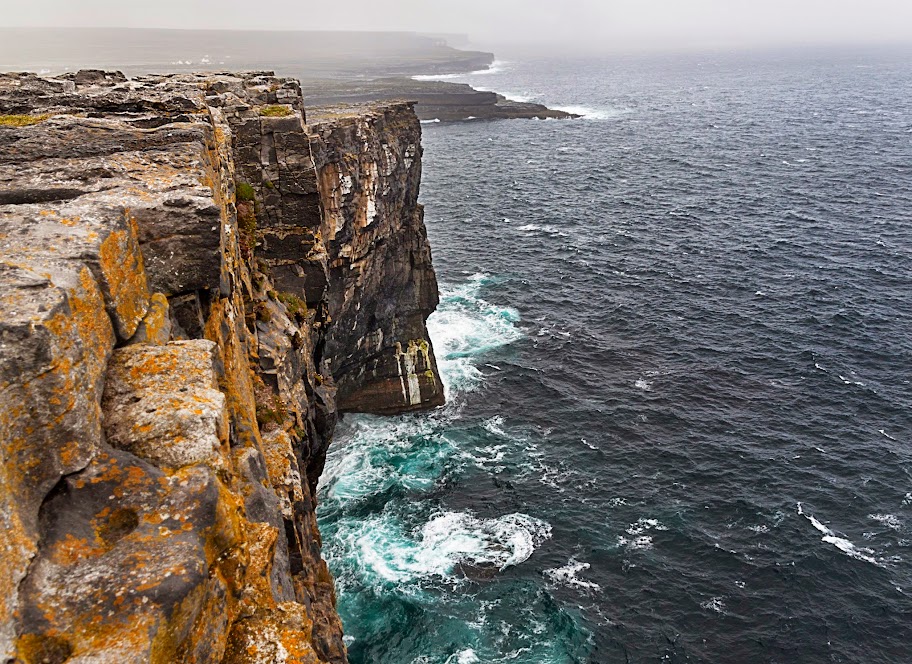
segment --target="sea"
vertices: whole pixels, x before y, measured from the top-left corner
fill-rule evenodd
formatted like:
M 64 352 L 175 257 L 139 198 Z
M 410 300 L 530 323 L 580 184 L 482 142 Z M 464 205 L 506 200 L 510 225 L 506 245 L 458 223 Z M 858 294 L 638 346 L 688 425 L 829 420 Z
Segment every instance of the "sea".
M 816 49 L 590 57 L 518 57 L 452 80 L 580 113 L 577 120 L 425 123 L 422 194 L 442 301 L 428 322 L 449 402 L 434 412 L 398 417 L 345 416 L 320 487 L 319 521 L 353 664 L 550 664 L 635 662 L 903 664 L 912 656 L 912 48 Z

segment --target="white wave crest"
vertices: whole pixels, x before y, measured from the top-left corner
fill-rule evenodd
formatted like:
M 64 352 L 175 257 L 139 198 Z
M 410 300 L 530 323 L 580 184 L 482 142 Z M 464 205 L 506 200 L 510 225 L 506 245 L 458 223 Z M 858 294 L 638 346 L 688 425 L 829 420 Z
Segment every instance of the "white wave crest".
M 545 570 L 544 574 L 553 584 L 567 587 L 580 589 L 588 591 L 600 591 L 601 587 L 596 583 L 590 581 L 586 581 L 578 577 L 579 573 L 589 569 L 592 566 L 588 563 L 579 561 L 572 557 L 565 566 L 558 568 Z
M 473 649 L 468 648 L 452 655 L 445 660 L 444 664 L 475 664 L 481 661 L 478 657 Z
M 893 530 L 900 530 L 902 526 L 902 522 L 898 516 L 891 514 L 869 514 L 868 518 L 877 522 Z
M 567 234 L 561 231 L 553 225 L 547 225 L 527 224 L 517 228 L 517 230 L 528 233 L 533 233 L 538 232 L 560 237 L 567 237 Z
M 614 119 L 628 114 L 632 111 L 626 109 L 596 108 L 578 105 L 569 105 L 565 106 L 555 106 L 553 109 L 581 116 L 584 120 L 607 120 Z
M 797 513 L 805 518 L 820 532 L 825 535 L 820 540 L 826 543 L 831 544 L 850 557 L 866 562 L 877 565 L 879 564 L 872 550 L 865 548 L 860 548 L 846 538 L 839 536 L 813 516 L 804 512 L 802 504 L 799 502 L 797 506 Z
M 700 603 L 701 608 L 719 613 L 723 613 L 725 611 L 724 598 L 720 597 L 712 597 L 710 599 Z
M 507 69 L 508 62 L 498 60 L 494 60 L 488 68 L 467 72 L 457 73 L 417 75 L 411 76 L 412 80 L 421 81 L 446 81 L 465 78 L 469 77 L 484 76 L 500 73 Z

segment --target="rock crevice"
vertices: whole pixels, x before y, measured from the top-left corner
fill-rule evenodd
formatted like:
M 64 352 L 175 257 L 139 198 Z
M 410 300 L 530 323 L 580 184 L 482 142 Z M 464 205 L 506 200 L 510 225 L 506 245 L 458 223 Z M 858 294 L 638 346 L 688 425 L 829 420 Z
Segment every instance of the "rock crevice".
M 116 72 L 84 71 L 55 79 L 26 74 L 0 74 L 0 114 L 28 115 L 33 121 L 0 124 L 0 525 L 6 536 L 0 560 L 0 662 L 93 664 L 102 662 L 345 663 L 346 654 L 331 575 L 321 556 L 315 511 L 317 485 L 340 412 L 398 413 L 441 405 L 443 392 L 425 322 L 437 303 L 437 287 L 418 197 L 421 171 L 420 125 L 410 103 L 392 103 L 308 118 L 298 82 L 264 73 L 125 77 Z

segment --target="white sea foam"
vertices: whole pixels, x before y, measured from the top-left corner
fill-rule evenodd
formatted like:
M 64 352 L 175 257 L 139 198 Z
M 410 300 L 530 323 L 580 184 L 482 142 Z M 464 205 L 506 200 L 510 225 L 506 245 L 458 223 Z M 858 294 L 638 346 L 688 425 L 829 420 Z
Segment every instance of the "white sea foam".
M 483 274 L 474 274 L 462 285 L 443 289 L 439 307 L 428 320 L 428 329 L 435 348 L 439 368 L 447 396 L 452 397 L 455 392 L 473 390 L 484 377 L 476 365 L 477 358 L 485 353 L 518 340 L 523 334 L 517 326 L 519 313 L 513 308 L 496 306 L 484 300 L 480 294 L 485 285 L 490 282 L 490 276 Z
M 879 564 L 872 550 L 858 547 L 849 540 L 836 534 L 812 515 L 806 513 L 803 509 L 802 503 L 799 502 L 797 508 L 798 514 L 804 516 L 819 532 L 823 533 L 822 541 L 826 543 L 831 544 L 850 557 L 877 565 Z
M 705 609 L 720 613 L 725 612 L 724 598 L 720 597 L 713 597 L 703 602 L 701 602 L 700 606 Z
M 598 591 L 602 588 L 597 584 L 590 581 L 586 581 L 578 577 L 579 573 L 591 568 L 591 564 L 577 560 L 572 556 L 565 566 L 558 568 L 545 570 L 544 574 L 553 584 L 562 586 L 590 591 Z
M 524 103 L 532 103 L 536 102 L 535 96 L 527 92 L 519 93 L 521 92 L 495 90 L 485 87 L 475 86 L 476 90 L 484 92 L 495 92 L 509 101 Z
M 457 565 L 492 568 L 501 570 L 524 563 L 540 544 L 551 537 L 551 524 L 521 513 L 514 513 L 491 519 L 481 519 L 467 512 L 442 512 L 435 515 L 416 531 L 408 532 L 391 512 L 385 512 L 375 517 L 340 522 L 336 538 L 345 541 L 348 556 L 354 556 L 360 570 L 388 583 L 410 583 L 425 577 L 451 577 Z
M 505 438 L 509 437 L 507 433 L 503 430 L 504 420 L 503 416 L 494 416 L 484 421 L 483 426 L 486 430 L 498 436 Z
M 653 535 L 649 533 L 656 531 L 666 531 L 668 528 L 655 519 L 645 518 L 640 518 L 638 521 L 630 525 L 626 530 L 624 535 L 618 536 L 617 541 L 619 547 L 623 547 L 629 549 L 648 549 L 653 547 Z
M 440 123 L 441 121 L 438 117 L 433 119 L 426 120 L 422 120 L 421 119 L 420 124 L 431 124 Z
M 902 526 L 902 522 L 898 516 L 891 514 L 869 514 L 867 518 L 878 522 L 887 527 L 893 530 L 900 530 Z
M 542 233 L 554 236 L 567 237 L 567 234 L 555 227 L 550 225 L 527 224 L 517 228 L 517 230 L 529 233 Z
M 476 664 L 481 661 L 473 649 L 467 648 L 449 657 L 445 660 L 445 664 Z
M 368 416 L 358 416 L 352 419 L 348 434 L 331 449 L 321 481 L 323 495 L 330 500 L 344 503 L 360 500 L 383 491 L 395 485 L 414 490 L 430 488 L 436 482 L 446 463 L 454 454 L 451 443 L 436 430 L 434 420 L 427 418 L 406 418 L 398 420 Z
M 635 523 L 630 525 L 626 531 L 629 535 L 639 535 L 650 530 L 665 531 L 668 529 L 656 519 L 641 518 Z
M 411 77 L 413 80 L 422 81 L 445 81 L 470 77 L 483 76 L 500 73 L 506 70 L 508 65 L 508 61 L 495 60 L 488 68 L 469 72 L 442 74 L 415 75 Z
M 620 117 L 632 112 L 628 109 L 594 108 L 585 106 L 575 105 L 568 105 L 566 106 L 555 106 L 553 109 L 580 116 L 584 119 L 589 120 L 608 120 Z
M 637 379 L 634 385 L 637 388 L 644 391 L 650 391 L 651 387 L 651 383 L 642 378 Z

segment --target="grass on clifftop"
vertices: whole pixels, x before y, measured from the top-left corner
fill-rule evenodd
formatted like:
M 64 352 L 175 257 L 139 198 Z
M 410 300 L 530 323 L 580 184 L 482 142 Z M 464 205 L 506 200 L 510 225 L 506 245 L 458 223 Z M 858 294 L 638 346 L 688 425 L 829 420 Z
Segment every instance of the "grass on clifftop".
M 292 115 L 293 111 L 289 107 L 282 105 L 269 105 L 259 109 L 259 115 L 267 117 L 283 117 Z
M 36 116 L 28 115 L 0 115 L 0 126 L 17 127 L 23 127 L 33 125 L 41 122 L 47 119 L 50 115 L 40 115 Z

